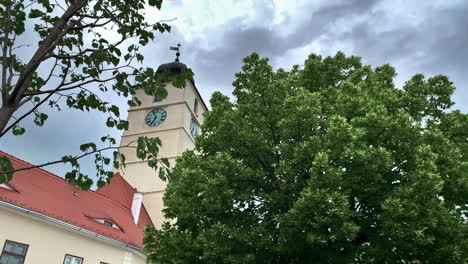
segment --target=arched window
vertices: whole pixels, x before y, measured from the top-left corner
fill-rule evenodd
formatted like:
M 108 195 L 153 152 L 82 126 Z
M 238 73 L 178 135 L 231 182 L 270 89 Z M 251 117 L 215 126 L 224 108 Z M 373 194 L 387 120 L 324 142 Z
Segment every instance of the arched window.
M 194 102 L 194 106 L 193 110 L 196 116 L 197 115 L 198 117 L 198 112 L 197 114 L 198 108 L 198 101 L 196 98 Z
M 153 103 L 154 102 L 161 102 L 163 99 L 156 93 L 154 97 Z

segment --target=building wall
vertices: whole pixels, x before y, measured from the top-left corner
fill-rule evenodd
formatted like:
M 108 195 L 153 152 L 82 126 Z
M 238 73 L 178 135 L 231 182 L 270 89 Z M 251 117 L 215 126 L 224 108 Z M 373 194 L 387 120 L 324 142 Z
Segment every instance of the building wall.
M 101 263 L 100 261 L 111 264 L 144 264 L 146 260 L 144 255 L 133 250 L 125 248 L 87 235 L 35 217 L 0 206 L 0 245 L 2 249 L 6 240 L 9 240 L 29 245 L 25 260 L 25 264 L 40 264 L 44 263 L 62 264 L 66 253 L 84 258 L 83 264 Z
M 124 169 L 120 170 L 121 175 L 125 178 L 126 181 L 140 192 L 144 194 L 150 192 L 154 192 L 163 191 L 166 186 L 166 182 L 162 181 L 159 177 L 159 172 L 149 167 L 145 161 L 142 162 L 138 161 L 139 162 L 128 163 Z M 175 161 L 175 157 L 173 158 L 169 158 L 169 162 L 174 165 Z M 147 208 L 148 208 L 146 199 L 143 202 Z
M 144 203 L 149 216 L 152 220 L 155 227 L 155 228 L 160 229 L 164 221 L 165 221 L 164 216 L 162 210 L 164 208 L 163 199 L 164 189 L 163 191 L 157 192 L 150 192 L 143 194 L 143 203 Z
M 159 102 L 154 102 L 152 97 L 145 95 L 143 91 L 137 91 L 136 95 L 142 103 L 140 106 L 130 108 L 128 115 L 129 129 L 124 132 L 121 141 L 121 147 L 137 140 L 139 136 L 158 137 L 162 140 L 162 146 L 159 153 L 159 157 L 167 158 L 173 167 L 175 160 L 185 151 L 195 148 L 194 140 L 190 133 L 190 122 L 193 118 L 200 126 L 203 122 L 203 113 L 207 111 L 199 95 L 190 81 L 186 81 L 186 88 L 175 88 L 171 84 L 167 84 L 166 88 L 168 92 L 167 98 Z M 146 161 L 139 160 L 136 156 L 136 150 L 131 148 L 124 148 L 120 150 L 126 157 L 127 166 L 119 171 L 124 178 L 140 192 L 144 194 L 143 202 L 156 228 L 160 227 L 164 220 L 162 211 L 163 207 L 163 203 L 162 198 L 167 184 L 159 178 L 158 173 L 149 167 Z M 151 127 L 145 124 L 145 118 L 148 112 L 156 108 L 162 108 L 166 110 L 167 114 L 166 120 L 159 126 Z M 197 99 L 197 109 L 193 108 Z

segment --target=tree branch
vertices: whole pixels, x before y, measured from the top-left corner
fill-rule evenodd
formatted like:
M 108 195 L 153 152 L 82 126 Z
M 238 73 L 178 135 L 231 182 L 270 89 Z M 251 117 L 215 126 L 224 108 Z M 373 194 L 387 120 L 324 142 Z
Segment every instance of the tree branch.
M 57 45 L 58 41 L 63 37 L 67 30 L 68 26 L 67 24 L 71 17 L 77 13 L 87 2 L 87 0 L 77 0 L 71 2 L 71 4 L 57 22 L 52 29 L 47 37 L 42 43 L 26 66 L 24 70 L 21 74 L 16 84 L 14 89 L 11 94 L 12 103 L 18 102 L 21 97 L 26 91 L 28 84 L 32 78 L 33 74 L 37 69 L 46 54 Z
M 87 48 L 74 55 L 66 56 L 54 54 L 53 53 L 49 55 L 44 57 L 43 60 L 44 61 L 52 57 L 54 58 L 63 59 L 73 59 L 80 56 L 85 54 L 89 52 L 94 52 L 99 51 L 96 49 Z M 127 38 L 125 37 L 124 36 L 121 40 L 114 44 L 108 46 L 111 47 L 116 47 L 123 43 Z M 104 49 L 101 51 L 106 51 L 110 49 L 108 48 Z
M 30 101 L 32 101 L 30 100 L 34 97 L 32 96 L 27 96 L 29 97 L 25 97 L 16 107 L 16 111 L 18 109 L 25 104 Z
M 74 27 L 70 27 L 68 30 L 80 30 L 86 28 L 91 28 L 100 27 L 104 26 L 113 21 L 112 19 L 109 20 L 100 24 L 97 24 L 97 21 L 100 19 L 97 19 L 95 23 L 86 24 L 81 26 Z
M 68 84 L 63 84 L 59 86 L 55 89 L 53 90 L 49 90 L 41 91 L 30 93 L 25 94 L 25 96 L 37 95 L 44 94 L 53 94 L 59 92 L 70 90 L 74 89 L 79 88 L 84 85 L 94 82 L 98 82 L 101 83 L 110 81 L 116 78 L 114 77 L 106 79 L 103 80 L 97 79 L 95 79 L 89 80 L 75 85 L 63 88 L 59 88 L 63 86 Z M 72 83 L 67 83 L 70 84 Z
M 66 11 L 66 9 L 60 5 L 58 1 L 56 0 L 55 1 L 55 3 L 58 7 L 64 11 Z
M 16 58 L 16 56 L 12 53 L 14 48 L 12 47 L 14 43 L 16 40 L 16 33 L 14 33 L 12 40 L 11 46 L 9 48 L 9 66 L 8 64 L 9 72 L 9 76 L 7 82 L 7 83 L 10 87 L 14 76 L 14 65 Z
M 11 17 L 10 13 L 11 9 L 11 5 L 7 7 L 6 12 L 6 16 L 7 25 L 5 25 L 5 29 L 3 42 L 2 53 L 3 51 L 2 64 L 2 88 L 1 86 L 2 92 L 2 96 L 5 103 L 5 101 L 8 94 L 8 93 L 6 89 L 7 75 L 8 64 L 7 61 L 7 56 L 8 52 L 7 51 L 9 43 L 10 25 Z
M 31 166 L 8 171 L 4 172 L 0 172 L 0 176 L 2 174 L 6 174 L 13 173 L 25 170 L 31 170 L 29 169 L 39 168 L 47 166 L 65 162 L 67 161 L 61 160 L 57 160 L 55 161 L 49 162 L 38 165 Z M 131 146 L 129 145 L 135 142 L 132 142 L 124 146 L 116 147 L 118 146 L 112 147 L 108 147 L 104 148 L 77 156 L 73 158 L 73 159 L 77 160 L 82 158 L 99 152 L 113 149 L 128 148 L 136 148 L 136 146 Z
M 1 130 L 0 137 L 1 137 L 5 134 L 16 125 L 23 119 L 33 112 L 41 105 L 51 97 L 54 93 L 53 92 L 48 95 L 41 101 L 36 105 L 29 111 L 19 118 L 8 127 L 2 131 Z M 63 84 L 64 80 L 62 80 L 62 82 L 58 87 L 59 87 Z M 57 90 L 59 88 L 55 89 Z
M 72 59 L 80 56 L 86 54 L 84 53 L 93 52 L 97 51 L 97 49 L 92 49 L 88 48 L 76 54 L 68 56 L 65 56 L 54 54 L 53 53 L 49 55 L 44 57 L 43 60 L 44 61 L 52 57 L 54 58 L 61 59 Z
M 58 64 L 58 59 L 56 59 L 54 65 L 51 69 L 48 76 L 45 80 L 42 86 L 41 87 L 48 83 L 51 78 L 52 77 L 56 67 Z M 62 79 L 62 80 L 66 78 L 66 75 L 64 75 Z M 39 87 L 38 91 L 40 89 Z

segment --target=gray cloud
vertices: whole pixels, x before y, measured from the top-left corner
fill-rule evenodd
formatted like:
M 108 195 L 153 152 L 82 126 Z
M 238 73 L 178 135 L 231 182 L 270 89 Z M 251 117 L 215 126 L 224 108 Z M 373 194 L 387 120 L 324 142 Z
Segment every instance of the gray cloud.
M 394 19 L 378 6 L 376 1 L 346 1 L 341 4 L 336 3 L 319 8 L 308 16 L 302 19 L 300 24 L 295 24 L 291 17 L 286 17 L 284 27 L 296 28 L 292 33 L 282 35 L 277 29 L 252 25 L 248 27 L 243 26 L 243 18 L 237 18 L 230 21 L 222 28 L 210 34 L 220 34 L 223 44 L 213 49 L 200 48 L 200 42 L 210 40 L 197 40 L 186 45 L 191 47 L 192 56 L 188 62 L 200 79 L 201 89 L 221 90 L 229 95 L 231 89 L 230 84 L 234 78 L 234 73 L 240 71 L 241 59 L 253 52 L 258 52 L 263 56 L 267 56 L 273 61 L 280 60 L 279 65 L 286 68 L 291 65 L 281 65 L 281 57 L 291 50 L 305 46 L 315 41 L 321 46 L 331 47 L 336 43 L 348 43 L 343 49 L 347 54 L 361 56 L 364 62 L 376 66 L 387 63 L 395 66 L 400 75 L 397 84 L 401 84 L 417 72 L 431 76 L 437 74 L 446 74 L 454 81 L 458 89 L 454 97 L 458 108 L 467 109 L 466 101 L 468 80 L 464 71 L 468 68 L 468 29 L 466 15 L 468 8 L 466 2 L 456 6 L 426 10 L 419 18 L 422 22 L 414 25 L 406 24 L 386 30 L 393 23 L 398 24 L 397 18 Z M 349 30 L 336 33 L 334 26 L 340 21 L 349 21 Z M 303 55 L 302 62 L 306 59 L 307 54 Z M 362 21 L 353 22 L 363 17 Z
M 332 24 L 339 19 L 345 19 L 361 15 L 371 10 L 375 6 L 376 1 L 367 0 L 363 1 L 347 1 L 324 6 L 301 18 L 302 22 L 298 25 L 294 24 L 297 19 L 287 16 L 283 24 L 276 27 L 264 27 L 253 24 L 246 27 L 245 17 L 236 18 L 229 21 L 221 28 L 214 32 L 209 32 L 208 35 L 217 34 L 222 40 L 222 44 L 212 49 L 202 48 L 200 42 L 207 41 L 206 38 L 187 43 L 192 56 L 187 62 L 198 77 L 199 83 L 203 84 L 202 92 L 204 94 L 203 89 L 207 89 L 210 95 L 214 90 L 221 90 L 229 93 L 231 83 L 234 79 L 234 73 L 241 71 L 242 59 L 253 52 L 258 52 L 262 56 L 270 57 L 272 60 L 283 55 L 288 51 L 305 45 L 328 33 Z M 264 18 L 273 20 L 273 9 L 264 6 L 257 6 L 257 10 L 264 14 Z M 279 28 L 290 28 L 296 29 L 288 34 L 281 34 Z M 312 5 L 308 4 L 300 9 L 313 10 Z
M 338 36 L 338 41 L 347 41 L 353 44 L 352 52 L 357 55 L 363 57 L 364 61 L 374 66 L 386 63 L 393 65 L 401 76 L 400 83 L 417 73 L 423 73 L 428 77 L 438 74 L 448 75 L 458 89 L 454 96 L 458 108 L 468 110 L 467 91 L 468 79 L 466 69 L 468 69 L 468 21 L 466 17 L 468 10 L 468 2 L 459 6 L 447 8 L 434 9 L 425 14 L 422 23 L 411 26 L 400 27 L 389 31 L 378 32 L 378 16 L 386 16 L 381 12 L 372 19 L 358 24 L 350 31 Z M 335 40 L 329 38 L 330 42 Z

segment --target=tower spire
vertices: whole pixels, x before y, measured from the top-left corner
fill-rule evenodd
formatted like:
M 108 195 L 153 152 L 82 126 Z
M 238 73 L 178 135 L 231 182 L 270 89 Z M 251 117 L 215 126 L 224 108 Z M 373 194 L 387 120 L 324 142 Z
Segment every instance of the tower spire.
M 172 46 L 171 45 L 170 50 L 174 50 L 178 52 L 176 52 L 176 57 L 175 61 L 178 62 L 179 62 L 180 50 L 181 43 L 180 45 L 180 43 L 176 45 L 178 46 L 176 47 Z

